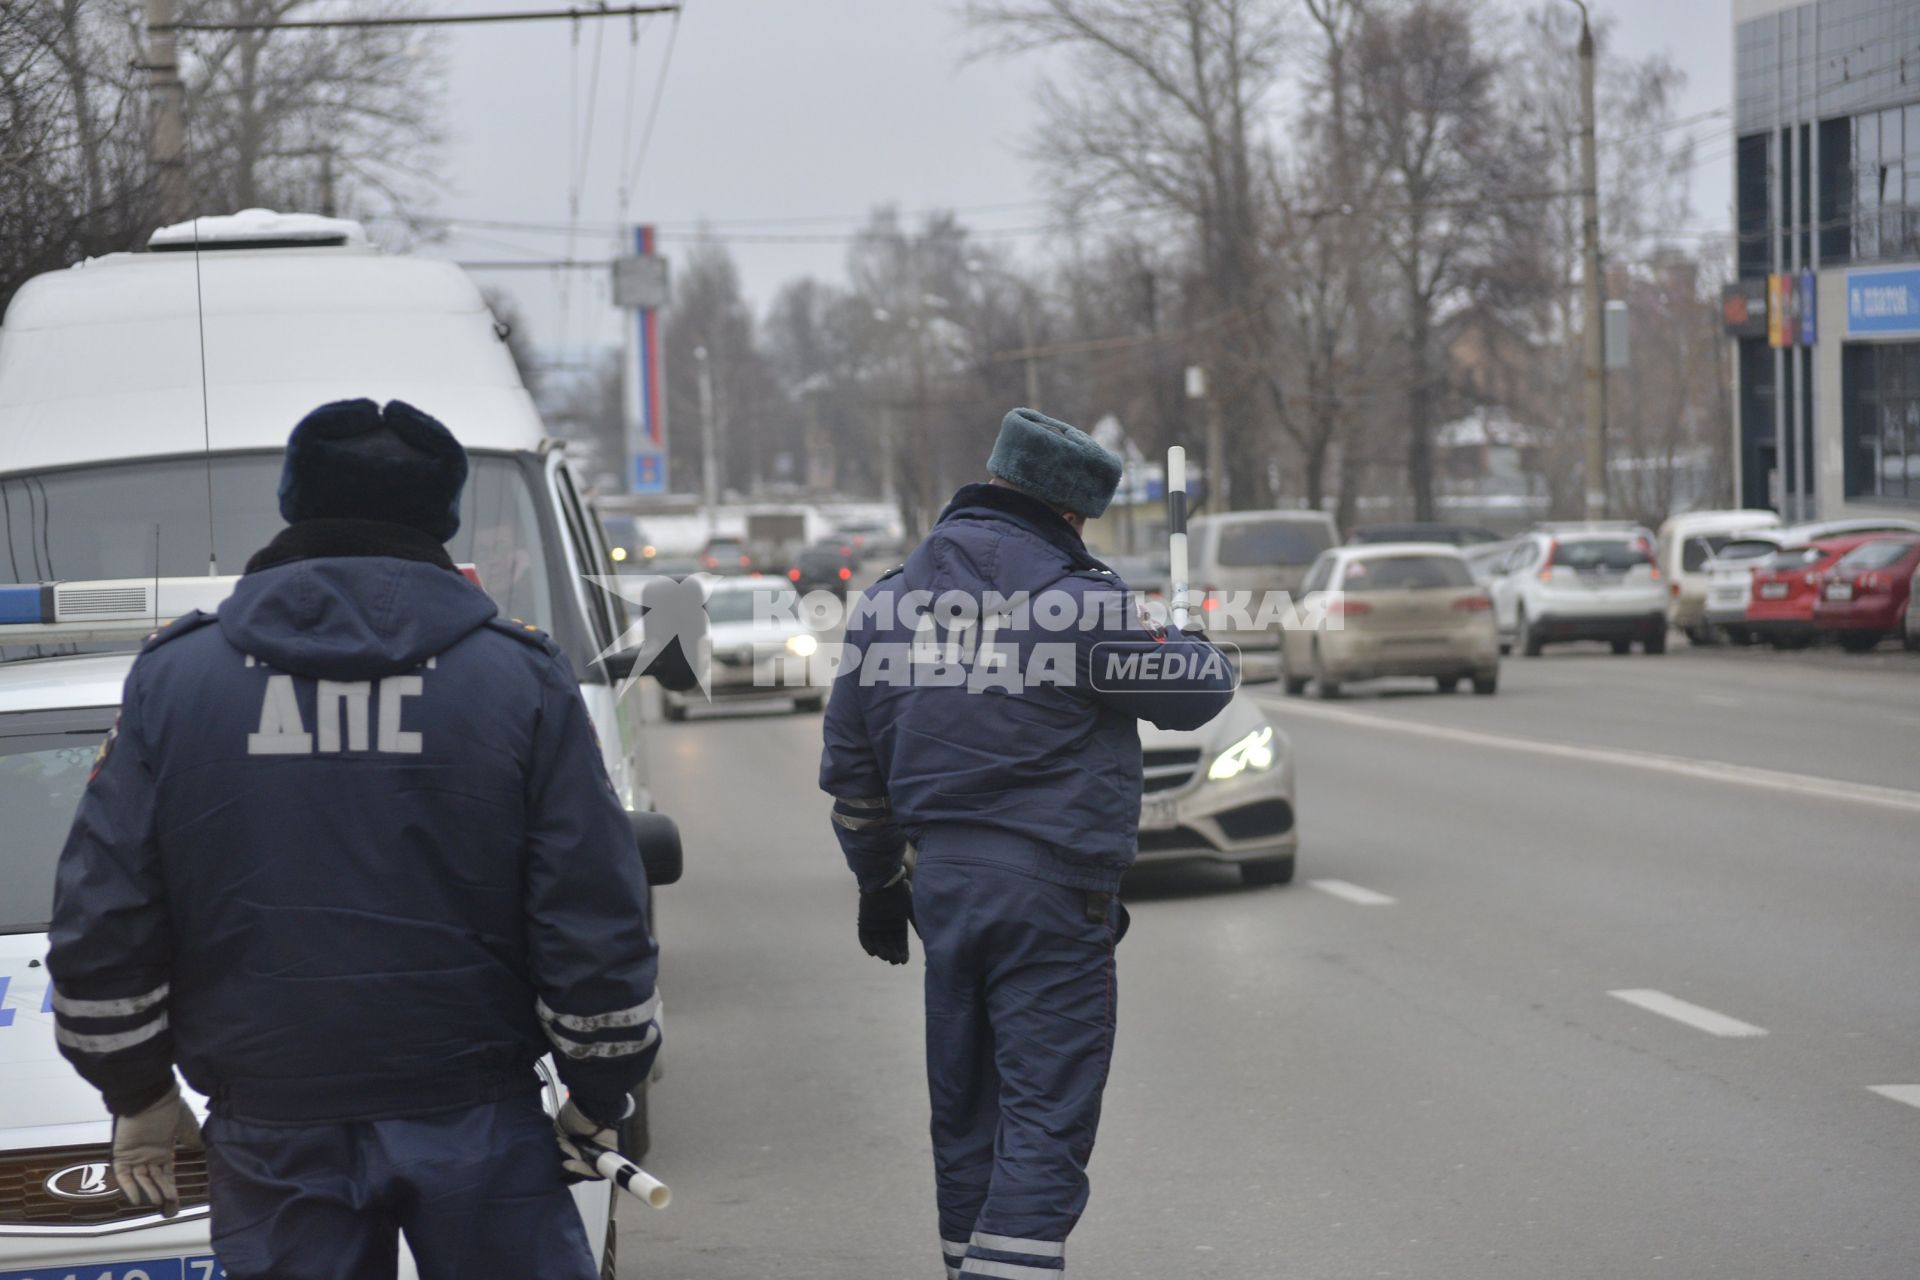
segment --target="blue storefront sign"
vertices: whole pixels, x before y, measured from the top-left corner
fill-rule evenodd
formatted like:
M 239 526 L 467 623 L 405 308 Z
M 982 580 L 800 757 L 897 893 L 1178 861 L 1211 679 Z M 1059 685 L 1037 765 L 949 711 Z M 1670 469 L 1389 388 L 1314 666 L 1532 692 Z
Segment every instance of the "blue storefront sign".
M 1846 277 L 1847 311 L 1847 333 L 1849 337 L 1878 336 L 1920 336 L 1920 266 L 1853 270 Z

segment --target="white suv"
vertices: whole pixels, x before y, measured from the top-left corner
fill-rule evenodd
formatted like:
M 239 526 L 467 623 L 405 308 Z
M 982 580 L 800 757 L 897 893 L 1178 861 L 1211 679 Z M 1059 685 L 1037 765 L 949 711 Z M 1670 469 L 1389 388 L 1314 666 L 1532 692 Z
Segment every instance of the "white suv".
M 1505 652 L 1516 648 L 1529 657 L 1539 656 L 1545 643 L 1591 639 L 1610 642 L 1615 653 L 1626 654 L 1637 640 L 1648 655 L 1665 651 L 1667 624 L 1665 588 L 1652 556 L 1650 534 L 1603 529 L 1592 531 L 1537 531 L 1524 535 L 1497 568 L 1488 585 Z

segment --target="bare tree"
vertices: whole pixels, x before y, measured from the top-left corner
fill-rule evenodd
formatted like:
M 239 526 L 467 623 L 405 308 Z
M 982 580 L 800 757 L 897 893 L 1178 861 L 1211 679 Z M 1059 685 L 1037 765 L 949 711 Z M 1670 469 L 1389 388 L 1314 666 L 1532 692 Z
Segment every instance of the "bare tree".
M 1044 85 L 1040 94 L 1048 121 L 1035 152 L 1059 177 L 1072 202 L 1174 218 L 1191 233 L 1208 306 L 1234 321 L 1208 330 L 1207 360 L 1227 407 L 1229 472 L 1262 483 L 1272 454 L 1257 389 L 1273 377 L 1273 335 L 1268 330 L 1261 239 L 1265 213 L 1259 179 L 1266 142 L 1259 129 L 1284 68 L 1290 12 L 1271 0 L 972 0 L 965 13 L 988 38 L 987 50 L 1010 53 L 1061 46 L 1071 52 L 1073 90 Z M 1241 505 L 1264 498 L 1264 484 L 1247 483 L 1232 494 Z
M 1552 193 L 1528 188 L 1529 156 L 1521 138 L 1496 112 L 1496 64 L 1464 0 L 1405 0 L 1391 8 L 1372 7 L 1362 24 L 1355 51 L 1359 81 L 1355 141 L 1380 174 L 1375 206 L 1384 246 L 1396 273 L 1406 472 L 1416 520 L 1433 520 L 1437 509 L 1433 432 L 1446 408 L 1447 383 L 1438 340 L 1443 323 L 1502 268 L 1515 231 Z
M 438 122 L 444 75 L 437 39 L 414 27 L 183 33 L 181 44 L 187 98 L 190 187 L 196 207 L 224 212 L 263 205 L 335 212 L 375 205 L 403 208 L 428 185 L 441 134 Z M 315 0 L 182 0 L 183 17 L 203 22 L 269 25 L 294 19 L 316 8 Z M 326 10 L 330 16 L 372 14 L 374 6 L 358 1 Z M 407 4 L 381 0 L 378 13 L 408 13 Z

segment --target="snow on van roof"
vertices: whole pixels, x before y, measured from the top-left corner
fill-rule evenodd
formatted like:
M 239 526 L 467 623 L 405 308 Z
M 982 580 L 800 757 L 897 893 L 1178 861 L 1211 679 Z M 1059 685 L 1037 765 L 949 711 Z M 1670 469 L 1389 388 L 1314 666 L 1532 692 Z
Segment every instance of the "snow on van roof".
M 203 253 L 120 253 L 33 278 L 16 294 L 0 327 L 0 470 L 15 472 L 127 458 L 198 452 L 203 448 L 200 334 L 204 325 L 207 435 L 215 451 L 282 447 L 295 422 L 320 403 L 345 398 L 404 399 L 439 418 L 471 449 L 535 449 L 546 432 L 477 286 L 452 262 L 384 253 L 369 246 L 349 244 Z
M 285 244 L 295 242 L 325 242 L 360 245 L 369 243 L 363 226 L 357 221 L 310 214 L 278 212 L 257 207 L 229 215 L 199 217 L 155 230 L 147 242 L 152 249 L 228 246 L 239 243 Z

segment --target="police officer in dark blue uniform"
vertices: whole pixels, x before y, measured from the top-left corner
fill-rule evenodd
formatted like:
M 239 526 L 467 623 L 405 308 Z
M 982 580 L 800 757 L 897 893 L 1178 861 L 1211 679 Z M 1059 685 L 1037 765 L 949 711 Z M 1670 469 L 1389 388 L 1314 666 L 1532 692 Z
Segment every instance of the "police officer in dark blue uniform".
M 1203 725 L 1231 700 L 1233 677 L 1224 656 L 1205 640 L 1144 622 L 1119 579 L 1086 551 L 1081 530 L 1107 507 L 1121 477 L 1121 461 L 1072 426 L 1022 408 L 1007 415 L 987 468 L 992 481 L 962 488 L 902 568 L 883 577 L 855 603 L 826 719 L 821 785 L 834 799 L 832 823 L 861 890 L 857 933 L 869 955 L 905 964 L 910 920 L 924 944 L 927 1053 L 941 1248 L 949 1278 L 1055 1280 L 1064 1270 L 1065 1242 L 1087 1203 L 1087 1173 L 1116 1029 L 1114 948 L 1126 927 L 1117 889 L 1135 854 L 1142 781 L 1138 719 L 1182 730 Z
M 456 571 L 442 544 L 456 532 L 467 456 L 443 425 L 408 405 L 357 400 L 320 407 L 292 433 L 279 493 L 288 528 L 256 556 L 217 616 L 190 614 L 150 638 L 127 678 L 119 721 L 81 805 L 59 865 L 49 961 L 61 1051 L 103 1094 L 114 1119 L 113 1167 L 133 1203 L 176 1212 L 175 1149 L 200 1143 L 173 1069 L 211 1100 L 206 1130 L 214 1247 L 232 1280 L 374 1280 L 395 1275 L 401 1232 L 428 1280 L 539 1276 L 586 1280 L 598 1273 L 566 1182 L 591 1173 L 572 1138 L 609 1145 L 660 1045 L 655 947 L 645 914 L 646 883 L 629 821 L 613 792 L 570 663 L 540 631 L 499 618 L 490 598 Z M 551 1051 L 570 1096 L 555 1127 L 542 1110 L 535 1062 Z

